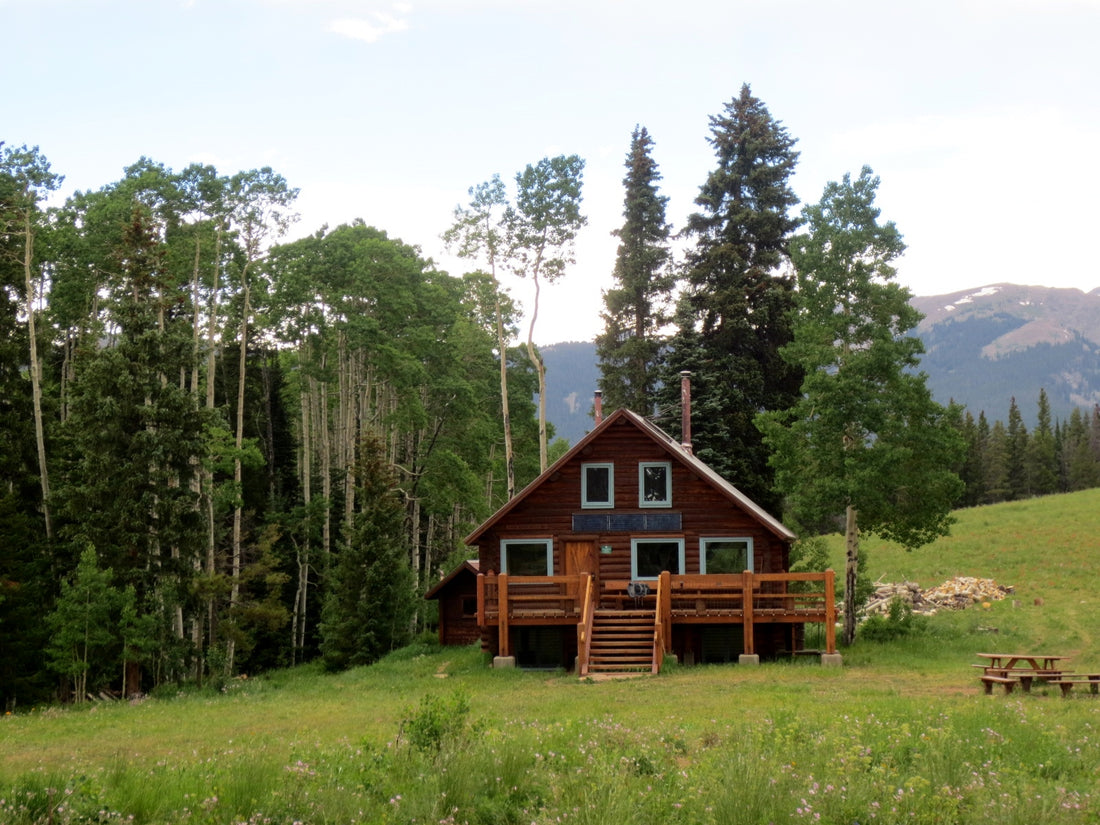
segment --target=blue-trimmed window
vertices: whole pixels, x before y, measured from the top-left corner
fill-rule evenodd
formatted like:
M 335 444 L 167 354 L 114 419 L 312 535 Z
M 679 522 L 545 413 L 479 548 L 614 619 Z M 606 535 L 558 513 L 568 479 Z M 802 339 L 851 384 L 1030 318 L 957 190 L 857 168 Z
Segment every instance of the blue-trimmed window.
M 610 463 L 585 463 L 581 465 L 582 475 L 581 503 L 583 508 L 614 508 L 614 465 Z
M 670 462 L 639 462 L 639 507 L 672 507 L 672 471 Z
M 515 539 L 501 540 L 500 547 L 502 572 L 512 575 L 543 576 L 553 575 L 553 539 Z
M 739 574 L 746 570 L 753 570 L 753 541 L 751 537 L 700 537 L 700 572 L 704 574 Z
M 631 579 L 655 579 L 665 570 L 677 575 L 684 573 L 684 540 L 675 538 L 636 538 L 631 540 Z

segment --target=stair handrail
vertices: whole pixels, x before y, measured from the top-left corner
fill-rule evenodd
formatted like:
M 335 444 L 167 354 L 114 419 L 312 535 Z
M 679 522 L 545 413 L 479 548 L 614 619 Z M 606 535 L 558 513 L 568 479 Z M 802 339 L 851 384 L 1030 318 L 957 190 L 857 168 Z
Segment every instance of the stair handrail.
M 585 579 L 583 605 L 580 621 L 578 625 L 578 676 L 583 677 L 588 675 L 595 607 L 594 590 L 594 577 L 590 574 L 583 574 Z
M 666 618 L 665 613 L 667 606 L 671 579 L 669 571 L 663 571 L 657 579 L 656 602 L 654 614 L 654 628 L 652 673 L 658 674 L 663 664 L 663 658 L 667 641 L 664 637 Z

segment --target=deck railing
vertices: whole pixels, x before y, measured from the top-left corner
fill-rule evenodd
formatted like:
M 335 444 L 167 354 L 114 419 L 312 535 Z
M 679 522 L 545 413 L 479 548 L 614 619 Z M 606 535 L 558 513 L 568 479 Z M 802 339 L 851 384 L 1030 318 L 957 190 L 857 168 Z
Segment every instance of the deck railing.
M 643 604 L 655 610 L 655 634 L 664 652 L 671 652 L 672 626 L 679 624 L 744 624 L 745 653 L 754 654 L 754 625 L 758 623 L 823 623 L 825 632 L 826 653 L 835 653 L 835 573 L 831 569 L 823 572 L 759 574 L 748 571 L 738 574 L 676 575 L 663 572 Z M 636 607 L 638 600 L 626 594 L 626 581 L 603 581 L 598 598 L 592 593 L 592 577 L 587 574 L 555 576 L 514 576 L 488 573 L 478 575 L 478 625 L 499 627 L 501 656 L 510 651 L 509 632 L 510 625 L 569 624 L 588 625 L 578 628 L 578 644 L 590 642 L 590 613 L 599 601 L 604 606 Z

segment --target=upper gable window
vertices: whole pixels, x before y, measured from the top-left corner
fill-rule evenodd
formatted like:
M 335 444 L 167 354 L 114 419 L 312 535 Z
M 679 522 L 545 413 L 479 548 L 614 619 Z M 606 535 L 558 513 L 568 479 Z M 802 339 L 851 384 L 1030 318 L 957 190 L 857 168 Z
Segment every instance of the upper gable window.
M 670 462 L 640 462 L 639 467 L 639 507 L 670 507 L 672 503 L 672 471 Z
M 581 494 L 583 508 L 614 508 L 614 465 L 609 463 L 584 463 L 582 467 L 582 487 Z

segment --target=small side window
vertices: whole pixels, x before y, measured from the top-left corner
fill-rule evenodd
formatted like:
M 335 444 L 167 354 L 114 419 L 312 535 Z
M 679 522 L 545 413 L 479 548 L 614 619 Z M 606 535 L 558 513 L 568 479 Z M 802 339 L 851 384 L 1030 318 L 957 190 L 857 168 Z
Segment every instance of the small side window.
M 672 477 L 671 464 L 667 462 L 641 462 L 639 466 L 639 507 L 670 507 L 672 503 Z
M 587 463 L 582 465 L 582 481 L 581 500 L 583 508 L 614 508 L 614 465 L 609 463 Z
M 552 539 L 531 539 L 529 540 L 501 540 L 501 571 L 511 575 L 530 576 L 545 576 L 552 575 L 553 552 L 552 554 Z
M 739 574 L 746 570 L 753 570 L 753 542 L 751 538 L 700 538 L 700 572 L 704 574 Z

